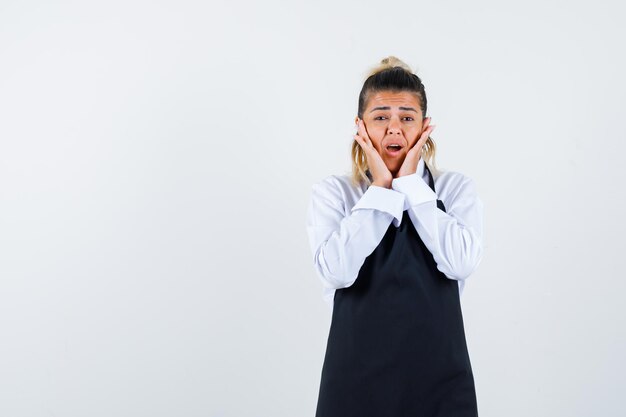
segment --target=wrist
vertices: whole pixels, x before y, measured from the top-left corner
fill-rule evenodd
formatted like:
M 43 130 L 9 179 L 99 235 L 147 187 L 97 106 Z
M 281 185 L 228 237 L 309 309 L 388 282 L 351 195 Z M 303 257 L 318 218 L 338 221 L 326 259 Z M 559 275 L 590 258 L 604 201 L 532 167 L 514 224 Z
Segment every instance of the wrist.
M 391 188 L 391 181 L 375 181 L 371 184 L 373 185 L 386 188 Z

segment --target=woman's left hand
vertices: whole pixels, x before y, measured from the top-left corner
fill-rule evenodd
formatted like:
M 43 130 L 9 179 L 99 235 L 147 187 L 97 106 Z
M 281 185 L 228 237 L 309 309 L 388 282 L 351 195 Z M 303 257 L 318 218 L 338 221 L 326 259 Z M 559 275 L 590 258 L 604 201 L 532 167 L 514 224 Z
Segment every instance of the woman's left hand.
M 395 178 L 416 173 L 418 163 L 421 157 L 422 146 L 425 144 L 436 125 L 430 125 L 431 118 L 429 117 L 424 119 L 425 120 L 422 132 L 420 138 L 408 152 L 401 167 L 397 173 Z

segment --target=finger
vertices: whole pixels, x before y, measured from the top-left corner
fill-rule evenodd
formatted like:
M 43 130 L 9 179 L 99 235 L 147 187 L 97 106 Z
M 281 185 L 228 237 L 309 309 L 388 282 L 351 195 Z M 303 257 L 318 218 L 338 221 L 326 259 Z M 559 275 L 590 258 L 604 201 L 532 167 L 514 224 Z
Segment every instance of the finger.
M 421 148 L 427 141 L 430 135 L 430 133 L 434 130 L 435 126 L 436 125 L 432 125 L 427 128 L 422 134 L 416 145 L 417 148 Z
M 360 119 L 358 123 L 359 129 L 359 135 L 364 138 L 364 139 L 369 145 L 373 146 L 373 145 L 369 136 L 367 133 L 364 123 L 362 119 Z
M 362 120 L 359 119 L 358 123 L 357 121 L 357 132 L 360 137 L 364 139 L 363 140 L 367 142 L 366 135 L 362 126 Z
M 431 120 L 433 120 L 429 117 L 425 123 L 423 125 L 422 129 L 422 133 L 423 133 L 430 127 L 435 125 L 431 125 Z
M 433 130 L 435 129 L 436 125 L 430 125 L 424 132 L 422 135 L 423 141 L 424 142 L 426 142 Z
M 361 146 L 361 148 L 365 149 L 365 145 L 363 141 L 363 140 L 360 135 L 356 134 L 354 135 L 353 136 L 354 140 Z
M 368 153 L 369 149 L 371 146 L 368 144 L 367 143 L 363 137 L 357 134 L 356 134 L 352 136 L 354 137 L 354 139 L 358 142 L 362 149 L 367 153 Z

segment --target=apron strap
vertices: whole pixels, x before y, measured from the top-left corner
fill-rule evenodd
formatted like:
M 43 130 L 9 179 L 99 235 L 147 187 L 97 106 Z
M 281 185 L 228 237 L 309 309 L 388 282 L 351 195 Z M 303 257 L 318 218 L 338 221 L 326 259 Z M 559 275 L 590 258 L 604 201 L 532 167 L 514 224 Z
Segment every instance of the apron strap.
M 436 191 L 434 185 L 434 180 L 431 172 L 425 162 L 424 163 L 424 169 L 428 172 L 429 180 L 429 185 L 432 190 L 436 193 Z M 437 199 L 436 201 L 437 205 L 438 208 L 443 211 L 446 212 L 445 206 L 441 200 Z

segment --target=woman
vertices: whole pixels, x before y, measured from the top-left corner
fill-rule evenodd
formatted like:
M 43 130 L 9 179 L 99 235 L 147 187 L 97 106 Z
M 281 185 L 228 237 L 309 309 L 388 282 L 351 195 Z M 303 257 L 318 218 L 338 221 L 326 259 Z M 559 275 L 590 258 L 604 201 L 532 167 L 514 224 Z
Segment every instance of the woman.
M 426 114 L 427 104 L 424 85 L 405 63 L 392 56 L 382 60 L 365 81 L 359 97 L 357 129 L 352 146 L 353 175 L 331 175 L 314 185 L 308 213 L 307 228 L 316 270 L 324 285 L 324 297 L 332 309 L 332 318 L 322 372 L 316 417 L 417 416 L 478 416 L 473 375 L 467 348 L 460 302 L 465 280 L 475 271 L 482 257 L 482 227 L 483 205 L 470 178 L 454 171 L 438 172 L 434 165 L 435 144 L 430 135 L 434 128 Z

